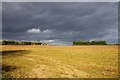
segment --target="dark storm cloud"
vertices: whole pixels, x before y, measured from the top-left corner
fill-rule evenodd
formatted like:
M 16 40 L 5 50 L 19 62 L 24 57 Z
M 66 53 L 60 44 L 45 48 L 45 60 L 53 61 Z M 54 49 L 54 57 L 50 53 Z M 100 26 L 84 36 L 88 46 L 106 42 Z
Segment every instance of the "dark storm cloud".
M 13 2 L 9 3 L 3 3 L 2 7 L 3 13 L 3 39 L 7 39 L 24 40 L 39 40 L 47 42 L 51 44 L 57 44 L 61 45 L 66 44 L 71 44 L 72 41 L 77 40 L 83 39 L 88 40 L 106 40 L 111 43 L 116 42 L 117 42 L 117 29 L 118 31 L 117 20 L 118 15 L 117 8 L 117 3 L 97 3 L 93 2 L 79 3 L 63 3 L 59 2 L 49 3 L 45 2 L 29 3 L 30 2 L 24 3 L 20 2 L 16 3 Z M 35 30 L 31 33 L 27 30 Z M 38 30 L 37 34 L 35 34 L 37 30 Z

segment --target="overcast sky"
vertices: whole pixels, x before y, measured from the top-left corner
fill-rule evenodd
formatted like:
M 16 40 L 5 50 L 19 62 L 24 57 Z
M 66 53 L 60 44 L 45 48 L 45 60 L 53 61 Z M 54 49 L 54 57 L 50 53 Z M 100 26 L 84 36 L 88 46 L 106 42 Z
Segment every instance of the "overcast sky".
M 118 3 L 113 2 L 109 3 L 108 2 L 104 3 L 96 2 L 84 2 L 86 3 L 80 2 L 75 3 L 66 2 L 60 3 L 62 2 L 50 2 L 52 3 L 46 2 L 20 2 L 9 2 L 5 3 L 6 2 L 2 3 L 2 14 L 3 14 L 2 18 L 3 26 L 3 39 L 16 40 L 22 40 L 37 41 L 41 41 L 49 44 L 56 45 L 71 45 L 72 43 L 72 41 L 79 40 L 105 40 L 110 43 L 116 43 L 118 40 Z

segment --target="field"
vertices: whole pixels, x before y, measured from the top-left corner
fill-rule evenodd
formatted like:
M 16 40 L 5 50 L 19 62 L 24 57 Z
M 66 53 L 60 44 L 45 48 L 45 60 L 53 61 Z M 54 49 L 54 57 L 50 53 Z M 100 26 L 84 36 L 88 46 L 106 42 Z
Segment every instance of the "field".
M 118 76 L 118 47 L 116 46 L 48 46 L 22 45 L 7 45 L 5 46 L 6 45 L 2 46 L 2 73 L 3 77 L 20 78 L 117 78 Z

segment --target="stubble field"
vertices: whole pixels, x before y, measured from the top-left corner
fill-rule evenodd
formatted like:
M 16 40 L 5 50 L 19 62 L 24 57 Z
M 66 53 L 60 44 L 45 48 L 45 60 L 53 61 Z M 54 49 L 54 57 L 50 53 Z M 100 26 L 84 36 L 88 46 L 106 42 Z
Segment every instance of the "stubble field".
M 118 46 L 46 46 L 28 45 L 5 45 L 3 46 L 2 47 L 2 72 L 3 78 L 7 77 L 7 78 L 11 77 L 9 78 L 117 78 L 118 76 Z

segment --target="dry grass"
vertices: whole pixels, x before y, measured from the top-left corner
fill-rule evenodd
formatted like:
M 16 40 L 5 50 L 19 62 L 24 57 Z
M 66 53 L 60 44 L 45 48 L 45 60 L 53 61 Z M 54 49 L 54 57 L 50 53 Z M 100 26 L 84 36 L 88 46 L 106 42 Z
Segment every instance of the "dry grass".
M 116 46 L 33 46 L 35 45 L 29 46 L 18 45 L 16 46 L 3 46 L 2 50 L 3 52 L 3 70 L 2 72 L 4 77 L 24 78 L 75 78 L 117 78 L 118 76 L 118 47 Z

